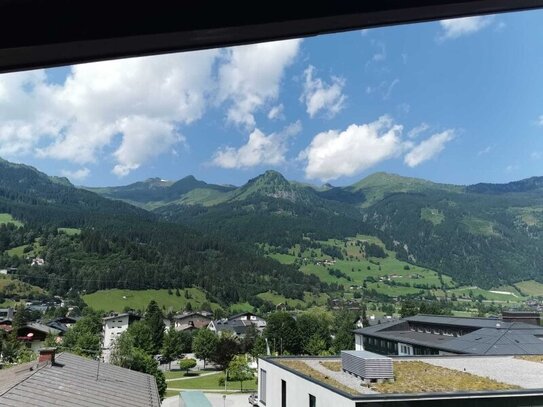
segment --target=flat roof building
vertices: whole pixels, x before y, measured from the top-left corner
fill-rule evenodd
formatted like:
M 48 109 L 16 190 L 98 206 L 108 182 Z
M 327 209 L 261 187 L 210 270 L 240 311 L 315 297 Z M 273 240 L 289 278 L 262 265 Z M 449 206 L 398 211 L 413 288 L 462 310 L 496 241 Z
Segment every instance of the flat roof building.
M 532 355 L 543 354 L 543 327 L 523 322 L 509 322 L 503 319 L 479 318 L 470 318 L 428 315 L 417 315 L 392 322 L 375 325 L 355 330 L 355 350 L 366 350 L 385 355 L 398 355 L 402 356 L 425 355 L 454 354 L 496 355 Z
M 258 405 L 264 407 L 283 407 L 287 406 L 306 407 L 419 407 L 490 407 L 543 406 L 543 359 L 523 356 L 486 356 L 453 355 L 447 356 L 402 357 L 392 356 L 394 380 L 377 379 L 369 381 L 348 372 L 339 357 L 276 357 L 260 359 L 258 377 Z

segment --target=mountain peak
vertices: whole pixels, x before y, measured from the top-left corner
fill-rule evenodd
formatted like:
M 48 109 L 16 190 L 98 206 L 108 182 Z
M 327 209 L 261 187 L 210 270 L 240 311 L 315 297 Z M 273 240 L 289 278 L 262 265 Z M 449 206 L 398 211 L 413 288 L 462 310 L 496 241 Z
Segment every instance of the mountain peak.
M 240 188 L 240 193 L 234 198 L 235 200 L 246 199 L 247 197 L 257 195 L 293 201 L 306 200 L 309 193 L 306 189 L 294 183 L 289 182 L 281 173 L 273 170 L 267 170 L 262 174 L 248 181 L 245 185 Z

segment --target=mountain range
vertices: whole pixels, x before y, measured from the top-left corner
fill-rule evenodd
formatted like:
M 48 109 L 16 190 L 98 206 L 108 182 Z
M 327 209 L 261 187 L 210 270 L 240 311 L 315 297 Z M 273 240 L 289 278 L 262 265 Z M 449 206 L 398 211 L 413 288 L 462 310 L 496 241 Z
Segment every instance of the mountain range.
M 543 281 L 543 177 L 535 177 L 505 184 L 450 185 L 385 173 L 375 173 L 350 186 L 338 187 L 327 185 L 316 187 L 286 179 L 277 171 L 268 171 L 240 186 L 209 184 L 190 175 L 176 182 L 154 178 L 121 187 L 77 188 L 64 178 L 50 177 L 29 166 L 13 164 L 2 160 L 0 164 L 0 213 L 8 213 L 25 224 L 35 234 L 52 227 L 82 228 L 77 248 L 72 243 L 73 259 L 52 271 L 65 288 L 98 274 L 103 282 L 84 285 L 87 290 L 135 285 L 163 288 L 196 284 L 204 287 L 221 303 L 244 301 L 263 289 L 299 296 L 315 287 L 319 290 L 329 289 L 314 276 L 301 273 L 293 266 L 285 266 L 264 257 L 259 244 L 266 244 L 285 250 L 298 243 L 348 237 L 364 234 L 378 237 L 399 259 L 449 275 L 461 284 L 474 284 L 487 288 L 529 279 Z M 103 263 L 90 271 L 86 265 L 83 272 L 74 269 L 73 264 L 84 257 L 80 251 L 90 247 Z M 11 248 L 21 242 L 5 238 L 3 248 Z M 69 250 L 51 237 L 53 243 L 60 245 L 52 255 L 62 256 L 61 250 Z M 124 258 L 128 259 L 126 264 L 139 263 L 130 270 L 122 273 Z M 10 261 L 3 255 L 0 266 Z
M 543 177 L 536 177 L 504 184 L 492 184 L 484 183 L 467 186 L 444 184 L 386 173 L 375 173 L 350 186 L 336 187 L 329 185 L 319 187 L 288 181 L 277 171 L 268 171 L 239 187 L 212 185 L 188 176 L 175 183 L 159 182 L 155 179 L 122 187 L 91 189 L 109 198 L 124 200 L 149 210 L 165 220 L 186 225 L 205 233 L 219 233 L 237 241 L 262 242 L 284 247 L 288 247 L 305 239 L 325 240 L 332 237 L 343 238 L 361 233 L 377 236 L 402 259 L 452 276 L 461 283 L 479 285 L 487 288 L 526 279 L 542 280 L 543 239 Z

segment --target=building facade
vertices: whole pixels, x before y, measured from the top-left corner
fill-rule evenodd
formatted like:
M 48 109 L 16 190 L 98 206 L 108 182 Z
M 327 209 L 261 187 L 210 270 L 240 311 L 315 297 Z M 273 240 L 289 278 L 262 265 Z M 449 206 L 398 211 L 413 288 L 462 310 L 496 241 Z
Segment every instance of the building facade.
M 120 336 L 124 332 L 127 330 L 130 324 L 140 319 L 140 316 L 130 313 L 124 313 L 103 318 L 102 333 L 102 360 L 106 363 L 110 363 L 111 353 L 116 341 Z
M 288 358 L 298 363 L 303 362 L 317 363 L 335 360 L 331 358 L 320 360 L 314 357 L 280 357 L 259 359 L 258 380 L 258 406 L 263 407 L 459 407 L 528 407 L 543 406 L 543 378 L 536 385 L 520 389 L 497 391 L 492 390 L 472 392 L 459 391 L 451 392 L 405 393 L 383 394 L 372 391 L 362 385 L 354 386 L 350 375 L 343 373 L 346 377 L 345 384 L 351 385 L 351 390 L 337 385 L 338 375 L 334 372 L 333 381 L 321 381 L 322 376 L 308 376 L 304 372 L 284 365 L 282 361 Z M 487 363 L 491 364 L 493 358 L 505 359 L 499 356 L 493 357 L 487 356 Z M 530 364 L 534 362 L 509 359 L 518 363 Z M 407 358 L 398 358 L 403 361 Z

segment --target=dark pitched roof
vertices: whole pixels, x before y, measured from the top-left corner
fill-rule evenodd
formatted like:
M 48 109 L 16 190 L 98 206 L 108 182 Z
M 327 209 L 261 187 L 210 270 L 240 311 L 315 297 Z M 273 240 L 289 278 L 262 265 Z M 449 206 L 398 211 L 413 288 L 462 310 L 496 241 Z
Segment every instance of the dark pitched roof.
M 58 330 L 63 333 L 66 333 L 68 329 L 68 328 L 65 324 L 55 320 L 54 320 L 52 321 L 51 321 L 46 324 L 47 326 Z
M 68 353 L 58 354 L 54 365 L 48 363 L 37 365 L 37 361 L 0 371 L 0 406 L 40 406 L 47 405 L 70 406 L 145 406 L 160 407 L 160 399 L 154 377 L 150 375 L 111 365 L 100 363 L 98 376 L 98 362 Z
M 537 354 L 543 354 L 543 327 L 528 324 L 520 322 L 505 322 L 501 320 L 480 318 L 462 318 L 438 316 L 418 315 L 413 317 L 409 317 L 399 321 L 375 325 L 355 330 L 357 333 L 414 345 L 425 346 L 454 353 L 488 355 Z M 473 330 L 458 337 L 413 331 L 410 328 L 410 322 L 438 325 L 448 327 L 454 326 L 472 328 Z

